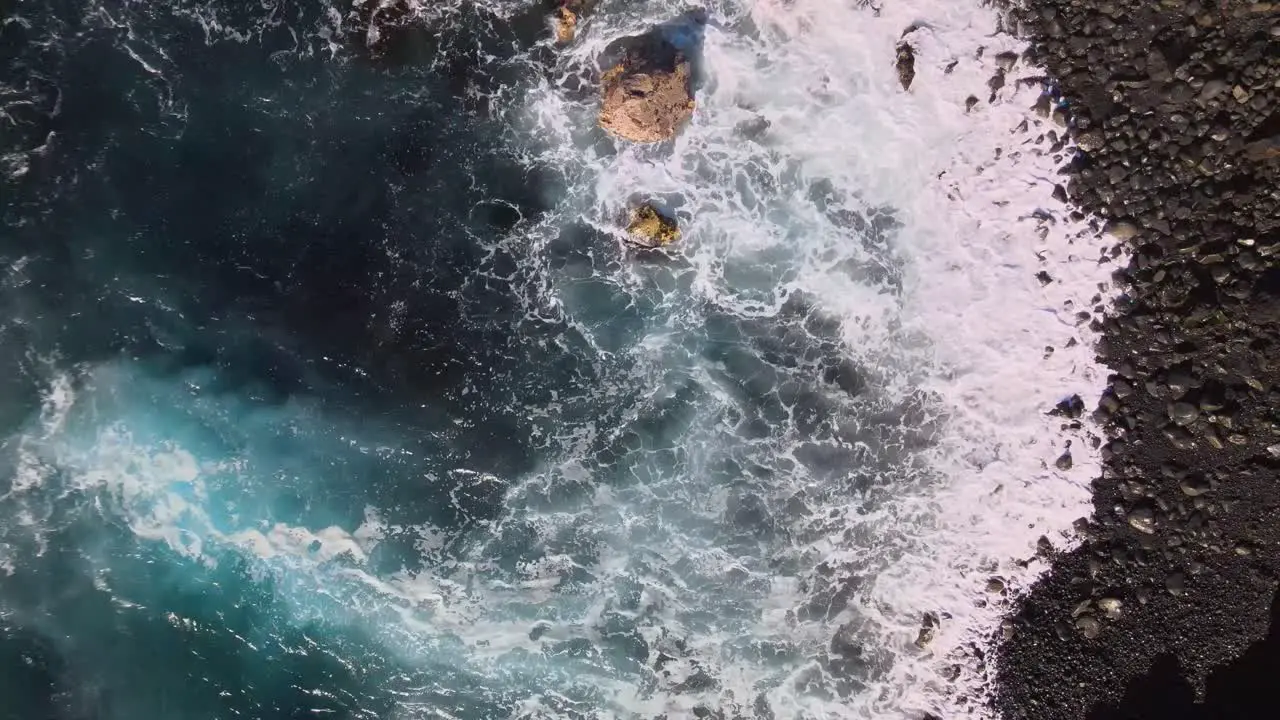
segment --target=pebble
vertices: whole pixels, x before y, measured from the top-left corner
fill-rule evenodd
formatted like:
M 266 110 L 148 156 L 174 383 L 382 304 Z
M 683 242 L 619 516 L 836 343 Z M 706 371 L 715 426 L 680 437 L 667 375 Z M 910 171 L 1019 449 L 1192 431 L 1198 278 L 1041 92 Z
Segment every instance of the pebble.
M 1184 594 L 1185 590 L 1185 575 L 1179 571 L 1171 574 L 1167 577 L 1165 585 L 1168 592 L 1175 596 L 1180 596 Z
M 1179 486 L 1182 492 L 1189 497 L 1197 497 L 1212 490 L 1212 486 L 1209 480 L 1203 476 L 1198 475 L 1196 476 L 1189 476 L 1181 480 Z
M 1071 614 L 1073 618 L 1076 618 L 1086 614 L 1091 609 L 1093 604 L 1091 599 L 1086 599 L 1076 604 Z
M 1155 533 L 1155 521 L 1153 512 L 1148 508 L 1137 508 L 1130 512 L 1127 517 L 1127 521 L 1130 526 L 1141 533 L 1149 535 Z
M 1199 415 L 1199 410 L 1195 405 L 1183 401 L 1179 401 L 1169 405 L 1167 409 L 1167 413 L 1171 420 L 1179 425 L 1184 426 L 1194 424 Z
M 1101 131 L 1092 130 L 1078 133 L 1075 139 L 1078 148 L 1088 153 L 1100 150 L 1105 146 L 1105 140 Z
M 1116 239 L 1122 241 L 1131 239 L 1137 235 L 1139 231 L 1137 227 L 1131 223 L 1125 222 L 1116 222 L 1108 225 L 1106 232 Z
M 1102 627 L 1101 623 L 1094 617 L 1090 615 L 1085 615 L 1076 619 L 1075 624 L 1076 628 L 1088 639 L 1096 639 L 1101 633 Z
M 1106 597 L 1101 599 L 1097 603 L 1098 607 L 1109 620 L 1116 620 L 1121 616 L 1122 610 L 1122 601 L 1116 598 Z
M 1185 428 L 1174 425 L 1170 425 L 1163 429 L 1164 434 L 1175 448 L 1182 449 L 1187 449 L 1191 447 L 1194 441 L 1193 437 Z
M 1062 471 L 1070 470 L 1073 466 L 1073 460 L 1069 450 L 1063 453 L 1055 462 L 1055 467 Z
M 1204 104 L 1218 97 L 1229 89 L 1229 85 L 1221 80 L 1207 80 L 1201 90 L 1197 98 L 1199 103 Z

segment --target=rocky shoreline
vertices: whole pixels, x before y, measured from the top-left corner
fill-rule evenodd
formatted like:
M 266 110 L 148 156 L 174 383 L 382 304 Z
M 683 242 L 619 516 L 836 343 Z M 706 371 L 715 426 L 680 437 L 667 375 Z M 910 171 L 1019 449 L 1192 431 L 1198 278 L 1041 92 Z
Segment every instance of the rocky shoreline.
M 1037 0 L 1006 10 L 1006 27 L 1032 40 L 1032 61 L 1046 68 L 1080 151 L 1067 169 L 1069 201 L 1082 212 L 1106 218 L 1113 242 L 1129 244 L 1131 263 L 1115 274 L 1124 292 L 1107 318 L 1094 321 L 1102 337 L 1097 353 L 1114 373 L 1094 415 L 1106 431 L 1102 476 L 1093 482 L 1093 516 L 1076 524 L 1083 541 L 1075 550 L 1054 555 L 1051 571 L 1016 605 L 996 650 L 995 712 L 1006 720 L 1266 717 L 1268 683 L 1280 659 L 1280 262 L 1280 4 L 1234 0 Z

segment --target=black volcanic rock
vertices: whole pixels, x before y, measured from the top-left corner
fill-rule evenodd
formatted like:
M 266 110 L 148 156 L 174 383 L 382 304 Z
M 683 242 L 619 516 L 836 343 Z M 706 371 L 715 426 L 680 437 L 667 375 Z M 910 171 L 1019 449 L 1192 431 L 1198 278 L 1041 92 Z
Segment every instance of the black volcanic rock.
M 1006 720 L 1271 717 L 1250 704 L 1246 691 L 1264 689 L 1265 667 L 1280 667 L 1276 590 L 1280 577 L 1280 243 L 1280 5 L 1233 0 L 1039 0 L 1007 11 L 1005 27 L 1022 29 L 1033 42 L 1032 54 L 1056 82 L 1078 150 L 1065 184 L 1069 203 L 1106 219 L 1109 236 L 1132 251 L 1130 264 L 1117 274 L 1126 294 L 1098 324 L 1104 335 L 1097 352 L 1114 373 L 1093 417 L 1106 427 L 1102 475 L 1093 483 L 1093 512 L 1080 548 L 1055 556 L 1051 570 L 1017 605 L 1011 616 L 1019 630 L 998 642 L 995 707 Z

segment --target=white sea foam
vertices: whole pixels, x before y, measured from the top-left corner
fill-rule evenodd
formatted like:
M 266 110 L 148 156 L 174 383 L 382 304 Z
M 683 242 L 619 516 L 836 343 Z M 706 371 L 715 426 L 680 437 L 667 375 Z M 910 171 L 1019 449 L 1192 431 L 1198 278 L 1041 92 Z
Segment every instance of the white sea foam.
M 1099 471 L 1095 452 L 1082 435 L 1068 436 L 1046 410 L 1075 392 L 1091 407 L 1106 376 L 1093 359 L 1091 332 L 1075 314 L 1107 300 L 1109 265 L 1098 261 L 1103 245 L 1095 232 L 1050 197 L 1057 170 L 1071 150 L 1050 150 L 1065 130 L 1030 110 L 1042 87 L 1017 81 L 1041 73 L 1019 60 L 994 93 L 987 82 L 999 72 L 998 53 L 1023 49 L 1019 40 L 997 32 L 995 12 L 976 3 L 894 2 L 871 8 L 859 3 L 762 0 L 752 4 L 714 3 L 703 54 L 707 77 L 693 122 L 668 150 L 622 145 L 615 156 L 583 147 L 595 105 L 545 86 L 531 113 L 539 133 L 559 138 L 547 155 L 589 167 L 576 212 L 620 238 L 617 222 L 636 195 L 659 197 L 674 205 L 687 237 L 679 251 L 698 267 L 697 290 L 740 313 L 772 313 L 792 291 L 812 294 L 843 320 L 846 341 L 861 361 L 881 367 L 888 392 L 931 392 L 946 424 L 925 456 L 936 480 L 894 487 L 899 495 L 869 515 L 849 518 L 884 556 L 873 581 L 857 594 L 844 617 L 858 618 L 861 640 L 892 649 L 891 668 L 866 693 L 831 705 L 772 691 L 775 710 L 825 717 L 892 717 L 927 710 L 981 714 L 981 707 L 956 707 L 955 697 L 980 697 L 984 678 L 966 674 L 950 685 L 939 678 L 968 642 L 985 644 L 1000 614 L 1000 604 L 982 593 L 987 579 L 998 574 L 1014 590 L 1025 588 L 1038 571 L 1011 562 L 1030 556 L 1041 533 L 1058 540 L 1073 519 L 1087 513 L 1087 481 Z M 804 180 L 829 179 L 856 211 L 888 206 L 901 224 L 891 256 L 906 268 L 900 296 L 849 277 L 847 261 L 876 263 L 803 196 Z M 677 16 L 687 6 L 668 2 L 626 12 L 604 2 L 570 50 L 565 72 L 589 67 L 612 40 Z M 909 93 L 902 90 L 894 69 L 895 47 L 912 27 L 916 77 Z M 782 256 L 767 292 L 741 283 L 734 268 Z M 762 610 L 762 625 L 778 624 L 804 594 L 780 586 Z M 816 543 L 821 561 L 854 560 L 868 549 L 848 546 L 838 535 Z M 925 611 L 948 617 L 925 653 L 913 644 Z M 746 140 L 734 128 L 763 116 L 770 124 L 762 139 Z M 1072 437 L 1070 472 L 1054 467 Z M 1054 280 L 1046 287 L 1034 275 L 1042 269 Z M 759 627 L 761 637 L 778 634 L 780 627 Z M 737 32 L 749 18 L 755 37 Z M 813 637 L 815 645 L 830 638 L 830 629 Z

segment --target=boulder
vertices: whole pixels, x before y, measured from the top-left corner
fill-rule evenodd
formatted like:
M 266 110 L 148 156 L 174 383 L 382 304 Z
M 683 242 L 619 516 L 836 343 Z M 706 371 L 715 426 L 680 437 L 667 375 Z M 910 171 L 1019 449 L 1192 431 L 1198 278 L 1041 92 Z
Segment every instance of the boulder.
M 620 60 L 601 77 L 602 104 L 599 115 L 600 126 L 618 137 L 635 142 L 649 143 L 672 139 L 692 116 L 695 106 L 692 87 L 692 72 L 690 60 L 676 47 L 661 37 L 630 38 Z
M 576 31 L 577 22 L 578 18 L 575 12 L 567 6 L 562 6 L 558 8 L 555 20 L 555 32 L 557 44 L 568 44 L 574 39 Z
M 627 230 L 630 242 L 638 246 L 650 249 L 665 246 L 678 240 L 681 234 L 676 220 L 661 214 L 652 204 L 646 203 L 632 210 L 630 221 Z
M 577 28 L 584 16 L 593 9 L 596 0 L 560 0 L 554 20 L 556 43 L 563 45 L 572 42 L 576 36 Z
M 909 90 L 912 82 L 915 76 L 915 55 L 912 47 L 905 41 L 901 41 L 896 48 L 896 68 L 899 80 L 901 85 L 904 90 Z

